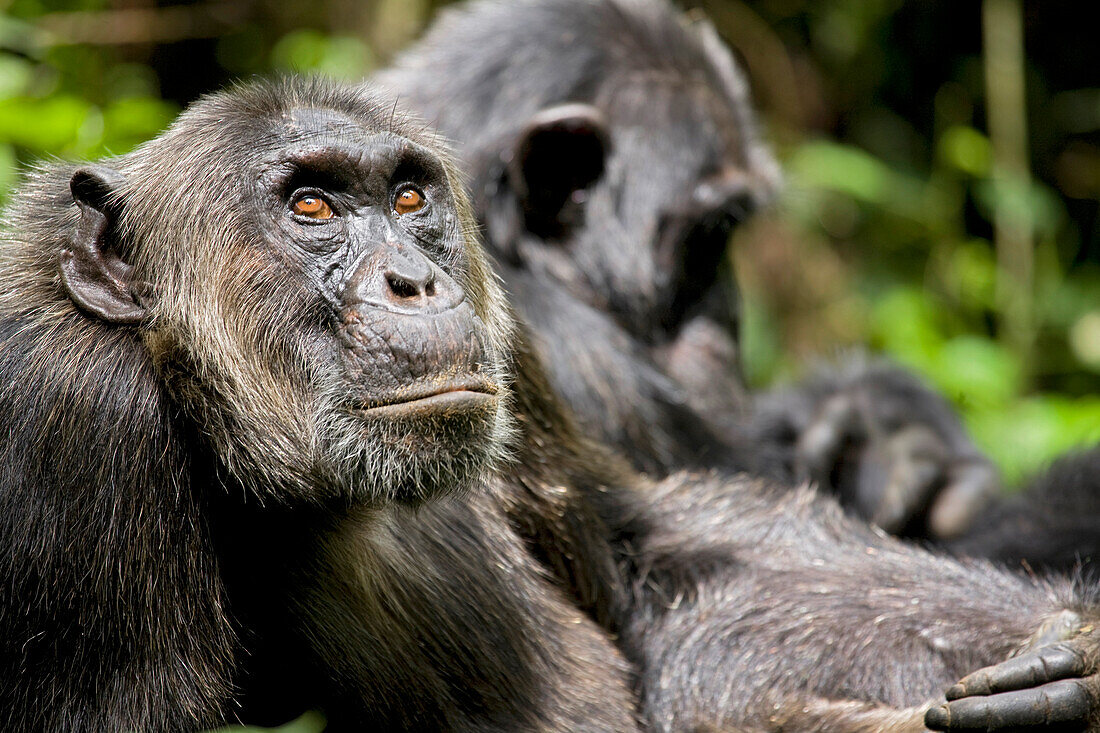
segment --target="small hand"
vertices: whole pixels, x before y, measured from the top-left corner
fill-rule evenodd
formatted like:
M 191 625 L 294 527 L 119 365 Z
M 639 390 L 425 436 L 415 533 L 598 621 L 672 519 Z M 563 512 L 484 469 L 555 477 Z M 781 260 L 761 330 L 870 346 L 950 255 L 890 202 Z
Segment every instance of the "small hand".
M 818 399 L 809 422 L 802 425 L 794 445 L 796 470 L 839 494 L 841 501 L 888 531 L 901 532 L 918 520 L 919 533 L 943 540 L 964 532 L 999 491 L 999 477 L 993 465 L 976 451 L 957 418 L 943 399 L 898 370 L 880 367 L 835 385 Z
M 1088 731 L 1100 712 L 1100 680 L 1096 663 L 1099 640 L 1093 631 L 1071 639 L 1038 647 L 995 665 L 981 669 L 965 677 L 946 691 L 947 703 L 927 710 L 924 722 L 929 729 L 947 731 L 1018 731 L 1039 730 Z

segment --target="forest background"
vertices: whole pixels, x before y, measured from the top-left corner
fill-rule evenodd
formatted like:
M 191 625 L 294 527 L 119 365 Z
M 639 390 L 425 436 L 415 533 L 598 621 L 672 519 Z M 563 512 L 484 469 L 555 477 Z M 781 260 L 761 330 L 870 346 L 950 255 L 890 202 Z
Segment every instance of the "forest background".
M 984 0 L 977 2 L 874 0 L 686 0 L 681 7 L 708 15 L 745 63 L 767 131 L 786 172 L 785 192 L 775 208 L 735 232 L 730 248 L 745 302 L 745 369 L 757 388 L 796 378 L 819 361 L 863 345 L 914 369 L 955 403 L 979 444 L 1015 482 L 1061 452 L 1100 441 L 1100 47 L 1078 4 L 1056 0 Z M 124 152 L 162 129 L 186 103 L 235 79 L 289 72 L 313 72 L 356 81 L 412 41 L 446 2 L 440 0 L 161 2 L 134 0 L 0 0 L 0 204 L 16 196 L 25 167 L 42 157 L 89 158 Z

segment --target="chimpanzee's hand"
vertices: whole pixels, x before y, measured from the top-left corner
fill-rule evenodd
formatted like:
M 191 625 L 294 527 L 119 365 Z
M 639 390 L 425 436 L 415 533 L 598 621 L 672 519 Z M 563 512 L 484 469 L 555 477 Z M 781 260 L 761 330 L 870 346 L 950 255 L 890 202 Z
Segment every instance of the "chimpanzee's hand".
M 1100 637 L 1094 629 L 1086 627 L 1074 638 L 1031 648 L 999 664 L 981 669 L 965 677 L 946 691 L 947 703 L 927 710 L 924 722 L 929 729 L 945 731 L 1036 731 L 1040 730 L 1079 731 L 1092 730 L 1100 718 L 1100 679 L 1097 662 L 1100 657 Z
M 821 486 L 836 493 L 843 503 L 888 531 L 946 539 L 964 532 L 1000 489 L 996 468 L 972 445 L 960 421 L 946 401 L 900 369 L 880 364 L 855 366 L 843 373 L 812 379 L 792 390 L 761 397 L 755 422 L 764 427 L 761 433 L 789 443 L 788 450 L 797 477 L 813 479 Z

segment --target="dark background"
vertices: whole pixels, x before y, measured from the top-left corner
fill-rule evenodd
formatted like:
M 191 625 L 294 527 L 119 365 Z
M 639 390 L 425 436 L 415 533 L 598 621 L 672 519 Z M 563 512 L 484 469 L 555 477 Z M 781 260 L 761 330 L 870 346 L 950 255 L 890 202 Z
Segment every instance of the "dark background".
M 982 446 L 1015 478 L 1070 446 L 1100 440 L 1100 47 L 1079 3 L 1011 0 L 898 2 L 894 0 L 694 0 L 683 7 L 708 14 L 745 62 L 771 138 L 788 174 L 786 192 L 775 208 L 733 236 L 735 262 L 747 298 L 746 367 L 755 385 L 796 377 L 816 360 L 855 345 L 867 345 L 917 369 L 957 403 Z M 232 80 L 262 74 L 305 70 L 358 80 L 413 39 L 444 3 L 437 0 L 158 3 L 135 0 L 60 2 L 0 0 L 0 199 L 18 197 L 20 171 L 43 155 L 81 158 L 123 152 L 158 132 L 189 101 Z

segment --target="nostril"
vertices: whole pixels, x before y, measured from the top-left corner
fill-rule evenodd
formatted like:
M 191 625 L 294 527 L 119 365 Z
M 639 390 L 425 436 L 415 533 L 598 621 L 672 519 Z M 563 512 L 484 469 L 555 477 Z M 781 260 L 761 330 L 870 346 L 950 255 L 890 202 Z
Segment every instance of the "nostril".
M 414 298 L 419 294 L 418 290 L 414 284 L 400 277 L 390 274 L 386 274 L 386 281 L 389 288 L 394 295 L 400 298 Z
M 435 286 L 434 280 L 428 282 L 425 286 L 425 295 L 428 297 L 433 297 L 436 291 Z

